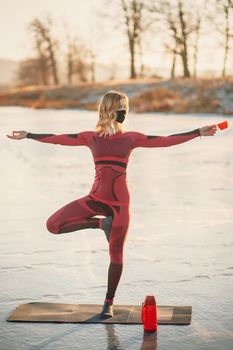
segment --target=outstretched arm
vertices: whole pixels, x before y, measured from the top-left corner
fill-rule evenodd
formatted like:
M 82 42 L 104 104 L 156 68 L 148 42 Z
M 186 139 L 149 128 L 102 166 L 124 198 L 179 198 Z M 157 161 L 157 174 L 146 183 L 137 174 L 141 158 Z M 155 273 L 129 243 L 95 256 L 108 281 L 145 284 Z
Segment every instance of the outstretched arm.
M 30 138 L 41 142 L 57 144 L 64 145 L 75 146 L 82 145 L 86 145 L 87 143 L 85 132 L 82 132 L 74 134 L 62 134 L 58 135 L 50 134 L 37 134 L 28 132 L 26 135 L 26 138 Z
M 62 134 L 58 135 L 52 134 L 37 134 L 24 131 L 13 131 L 13 136 L 7 135 L 9 138 L 16 139 L 29 138 L 40 142 L 57 144 L 64 145 L 74 146 L 83 145 L 88 145 L 88 136 L 89 132 L 82 132 L 74 134 Z
M 174 134 L 167 136 L 146 135 L 138 132 L 133 132 L 134 146 L 134 148 L 139 147 L 165 147 L 172 146 L 174 145 L 183 143 L 193 139 L 199 136 L 210 136 L 214 134 L 216 130 L 216 126 L 214 125 L 212 126 L 208 126 L 201 128 L 195 129 L 191 131 L 182 133 Z

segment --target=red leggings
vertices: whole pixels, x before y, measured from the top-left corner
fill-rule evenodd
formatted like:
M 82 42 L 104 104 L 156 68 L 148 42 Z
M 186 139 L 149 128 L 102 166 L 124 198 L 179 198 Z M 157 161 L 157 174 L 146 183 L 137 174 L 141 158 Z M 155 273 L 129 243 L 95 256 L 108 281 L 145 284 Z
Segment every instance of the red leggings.
M 124 243 L 127 236 L 130 216 L 129 213 L 129 205 L 119 206 L 106 204 L 94 199 L 89 195 L 87 195 L 79 199 L 75 200 L 61 208 L 48 219 L 46 224 L 48 229 L 51 233 L 58 234 L 65 233 L 90 228 L 102 228 L 102 218 L 95 218 L 96 215 L 109 216 L 113 216 L 112 228 L 111 228 L 109 244 L 110 264 L 108 274 L 108 290 L 105 298 L 111 299 L 115 296 L 115 292 L 121 276 L 123 265 L 123 253 Z
M 95 218 L 96 215 L 109 216 L 113 216 L 113 221 L 110 235 L 109 246 L 110 262 L 117 264 L 123 264 L 123 247 L 127 235 L 129 223 L 129 206 L 113 206 L 105 204 L 99 201 L 94 200 L 89 194 L 79 199 L 75 200 L 61 208 L 50 217 L 47 221 L 47 227 L 50 232 L 57 234 L 75 231 L 88 228 L 102 228 L 102 218 Z

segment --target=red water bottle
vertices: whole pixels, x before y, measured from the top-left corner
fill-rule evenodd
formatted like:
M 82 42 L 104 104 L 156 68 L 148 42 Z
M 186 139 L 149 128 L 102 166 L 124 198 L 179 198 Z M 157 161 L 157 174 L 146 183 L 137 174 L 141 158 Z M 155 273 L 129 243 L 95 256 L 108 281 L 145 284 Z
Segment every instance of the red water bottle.
M 145 333 L 146 332 L 153 332 L 157 331 L 157 307 L 155 298 L 153 295 L 149 295 L 147 296 L 146 297 L 144 303 L 142 303 L 141 321 L 142 321 Z

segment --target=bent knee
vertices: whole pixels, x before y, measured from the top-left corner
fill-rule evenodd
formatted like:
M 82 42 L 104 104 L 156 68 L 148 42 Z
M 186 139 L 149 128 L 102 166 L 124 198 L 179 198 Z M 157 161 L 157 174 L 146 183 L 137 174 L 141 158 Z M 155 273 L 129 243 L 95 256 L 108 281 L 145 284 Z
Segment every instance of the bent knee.
M 48 231 L 54 234 L 55 234 L 59 233 L 59 229 L 57 225 L 52 220 L 48 219 L 46 223 L 46 224 Z

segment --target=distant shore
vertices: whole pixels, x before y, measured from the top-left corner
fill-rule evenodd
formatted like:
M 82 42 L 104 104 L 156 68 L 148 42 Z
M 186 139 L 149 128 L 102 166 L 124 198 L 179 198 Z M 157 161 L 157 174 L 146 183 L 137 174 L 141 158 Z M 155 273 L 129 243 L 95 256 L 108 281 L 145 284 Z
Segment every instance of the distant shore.
M 185 113 L 216 113 L 229 115 L 233 113 L 233 77 L 224 79 L 184 79 L 180 78 L 172 79 L 142 79 L 115 81 L 108 81 L 96 83 L 82 83 L 70 86 L 66 85 L 52 86 L 35 86 L 7 88 L 0 93 L 0 106 L 21 106 L 39 109 L 44 108 L 67 109 L 74 108 L 80 109 L 96 110 L 98 100 L 103 94 L 109 90 L 116 90 L 124 92 L 130 97 L 130 109 L 136 112 L 162 112 Z

